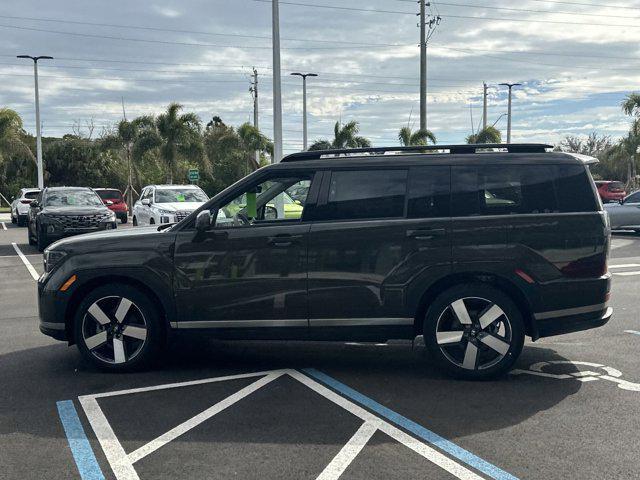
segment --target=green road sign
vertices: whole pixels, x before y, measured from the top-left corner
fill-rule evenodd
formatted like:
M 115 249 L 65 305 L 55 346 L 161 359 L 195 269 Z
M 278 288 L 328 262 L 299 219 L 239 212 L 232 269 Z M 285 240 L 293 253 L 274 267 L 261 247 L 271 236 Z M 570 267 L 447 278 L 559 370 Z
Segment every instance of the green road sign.
M 188 177 L 189 181 L 194 182 L 198 181 L 200 178 L 198 169 L 189 169 L 188 173 Z

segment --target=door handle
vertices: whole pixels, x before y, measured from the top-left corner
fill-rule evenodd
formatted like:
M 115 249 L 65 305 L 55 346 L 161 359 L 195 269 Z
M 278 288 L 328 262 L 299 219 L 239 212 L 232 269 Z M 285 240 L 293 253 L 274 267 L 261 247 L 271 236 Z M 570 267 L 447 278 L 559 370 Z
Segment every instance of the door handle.
M 281 234 L 274 236 L 268 238 L 268 244 L 277 247 L 288 247 L 292 245 L 297 243 L 303 237 L 300 235 Z
M 431 229 L 411 229 L 406 231 L 406 236 L 413 238 L 417 240 L 430 240 L 436 237 L 444 236 L 446 234 L 446 230 L 443 228 L 435 228 Z

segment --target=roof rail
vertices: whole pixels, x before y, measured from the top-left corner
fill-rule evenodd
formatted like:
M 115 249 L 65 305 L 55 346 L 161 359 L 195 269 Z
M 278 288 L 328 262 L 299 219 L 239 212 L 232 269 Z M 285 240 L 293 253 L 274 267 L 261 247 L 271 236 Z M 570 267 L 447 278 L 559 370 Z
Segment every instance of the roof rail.
M 374 147 L 304 151 L 285 156 L 281 161 L 284 162 L 291 162 L 307 160 L 314 160 L 329 156 L 336 156 L 358 154 L 382 154 L 390 152 L 424 153 L 428 152 L 456 154 L 475 154 L 478 150 L 499 149 L 511 153 L 543 153 L 554 146 L 546 144 L 521 143 L 519 144 L 476 144 L 442 145 L 406 146 Z

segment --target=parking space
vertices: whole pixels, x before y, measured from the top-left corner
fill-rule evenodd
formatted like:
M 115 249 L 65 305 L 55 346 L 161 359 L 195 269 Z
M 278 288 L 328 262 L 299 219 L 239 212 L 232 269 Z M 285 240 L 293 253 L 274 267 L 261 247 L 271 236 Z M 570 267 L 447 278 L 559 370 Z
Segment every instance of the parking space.
M 201 338 L 173 342 L 161 366 L 148 372 L 114 375 L 99 373 L 83 361 L 77 351 L 38 333 L 35 283 L 29 264 L 38 276 L 42 271 L 42 256 L 26 242 L 26 230 L 5 221 L 6 231 L 0 227 L 0 450 L 2 454 L 0 478 L 94 479 L 227 478 L 437 478 L 538 478 L 637 478 L 637 450 L 640 434 L 637 406 L 640 401 L 640 371 L 637 364 L 640 345 L 640 314 L 636 303 L 640 293 L 640 236 L 615 234 L 610 265 L 614 277 L 612 301 L 615 318 L 604 328 L 527 343 L 515 370 L 504 379 L 488 382 L 465 382 L 448 379 L 433 366 L 423 348 L 402 342 L 382 345 L 214 341 Z

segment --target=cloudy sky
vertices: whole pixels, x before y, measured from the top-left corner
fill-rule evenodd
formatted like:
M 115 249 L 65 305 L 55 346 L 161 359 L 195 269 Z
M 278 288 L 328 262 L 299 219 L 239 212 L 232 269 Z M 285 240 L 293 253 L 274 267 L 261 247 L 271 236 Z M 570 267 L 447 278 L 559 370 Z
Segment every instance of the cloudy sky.
M 259 72 L 260 128 L 272 137 L 271 0 L 150 0 L 142 1 L 34 0 L 6 0 L 0 3 L 0 104 L 19 111 L 29 132 L 35 129 L 32 64 L 15 58 L 15 54 L 52 55 L 56 60 L 42 62 L 39 70 L 43 134 L 59 136 L 92 121 L 96 132 L 122 119 L 122 99 L 128 117 L 158 113 L 172 100 L 199 114 L 205 123 L 215 114 L 234 126 L 252 119 L 252 99 L 249 91 L 251 66 Z M 428 126 L 442 143 L 462 142 L 481 118 L 482 81 L 489 83 L 489 121 L 506 133 L 506 94 L 499 82 L 521 82 L 523 86 L 514 91 L 513 141 L 557 142 L 567 135 L 585 135 L 594 130 L 617 138 L 625 133 L 629 123 L 618 107 L 623 97 L 640 85 L 640 1 L 608 0 L 521 0 L 515 3 L 495 0 L 452 0 L 431 2 L 431 13 L 442 18 L 428 45 Z M 399 127 L 418 125 L 419 37 L 415 0 L 289 0 L 280 2 L 282 51 L 284 153 L 302 148 L 302 95 L 300 78 L 288 76 L 293 71 L 316 72 L 320 77 L 308 80 L 310 140 L 331 136 L 334 121 L 357 120 L 374 145 L 396 144 Z

